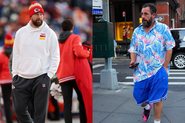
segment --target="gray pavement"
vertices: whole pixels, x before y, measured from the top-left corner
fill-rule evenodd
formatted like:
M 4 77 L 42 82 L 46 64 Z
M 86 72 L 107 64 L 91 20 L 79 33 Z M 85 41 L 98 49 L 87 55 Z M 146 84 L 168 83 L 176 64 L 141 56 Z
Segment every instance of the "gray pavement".
M 133 86 L 119 85 L 119 89 L 115 90 L 110 90 L 102 89 L 100 88 L 98 83 L 95 83 L 94 85 L 93 110 L 93 123 L 143 123 L 141 116 L 142 112 L 142 108 L 140 106 L 136 105 L 135 101 L 132 96 Z M 183 89 L 179 90 L 178 87 L 170 87 L 168 93 L 168 97 L 166 101 L 164 101 L 164 107 L 163 109 L 161 123 L 185 123 L 185 94 L 185 90 Z M 153 123 L 153 112 L 152 110 L 151 115 L 151 116 L 147 123 Z

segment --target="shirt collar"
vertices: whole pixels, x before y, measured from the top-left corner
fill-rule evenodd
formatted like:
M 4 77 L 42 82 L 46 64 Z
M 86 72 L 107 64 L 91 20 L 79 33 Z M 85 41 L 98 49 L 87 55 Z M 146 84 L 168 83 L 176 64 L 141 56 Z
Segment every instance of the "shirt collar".
M 158 23 L 158 21 L 156 20 L 153 21 L 155 22 L 153 26 L 150 30 L 149 32 L 155 28 L 156 28 L 156 26 Z M 143 24 L 140 24 L 139 27 L 142 31 L 144 31 Z
M 27 24 L 31 31 L 38 31 L 42 29 L 44 27 L 45 23 L 44 20 L 41 26 L 37 28 L 33 28 L 31 25 L 31 24 L 30 20 L 28 24 Z

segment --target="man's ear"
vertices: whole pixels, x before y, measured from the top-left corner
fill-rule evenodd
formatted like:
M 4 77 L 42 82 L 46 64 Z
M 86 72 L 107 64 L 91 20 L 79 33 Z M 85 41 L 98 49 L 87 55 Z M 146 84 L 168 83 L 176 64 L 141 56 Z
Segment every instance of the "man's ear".
M 152 15 L 154 19 L 155 18 L 157 17 L 157 13 L 153 13 Z

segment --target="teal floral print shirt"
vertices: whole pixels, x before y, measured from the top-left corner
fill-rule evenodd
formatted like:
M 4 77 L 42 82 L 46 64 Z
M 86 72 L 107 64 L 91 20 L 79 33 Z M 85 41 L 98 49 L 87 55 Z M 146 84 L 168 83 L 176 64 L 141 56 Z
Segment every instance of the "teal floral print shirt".
M 167 25 L 163 24 L 159 22 L 155 21 L 155 25 L 151 28 L 149 32 L 145 32 L 145 31 L 143 28 L 142 24 L 135 29 L 132 36 L 132 40 L 130 44 L 130 47 L 128 51 L 131 52 L 136 53 L 137 62 L 139 63 L 138 67 L 135 69 L 133 74 L 134 82 L 138 82 L 148 78 L 155 74 L 158 70 L 162 67 L 165 60 L 165 55 L 167 50 L 171 50 L 175 45 L 175 42 Z

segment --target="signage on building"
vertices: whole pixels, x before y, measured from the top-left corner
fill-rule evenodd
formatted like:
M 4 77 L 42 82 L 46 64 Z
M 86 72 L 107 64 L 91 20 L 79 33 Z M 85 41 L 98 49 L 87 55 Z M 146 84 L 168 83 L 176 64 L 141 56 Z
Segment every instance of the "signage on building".
M 159 15 L 161 16 L 158 15 L 155 19 L 160 22 L 164 22 L 165 19 L 164 16 Z
M 115 29 L 116 33 L 115 31 L 116 36 L 115 34 L 116 37 L 116 41 L 125 41 L 125 39 L 130 40 L 131 40 L 132 34 L 134 29 L 133 26 L 133 22 L 116 22 L 115 25 Z
M 102 0 L 93 0 L 92 14 L 95 15 L 103 15 L 103 4 Z

